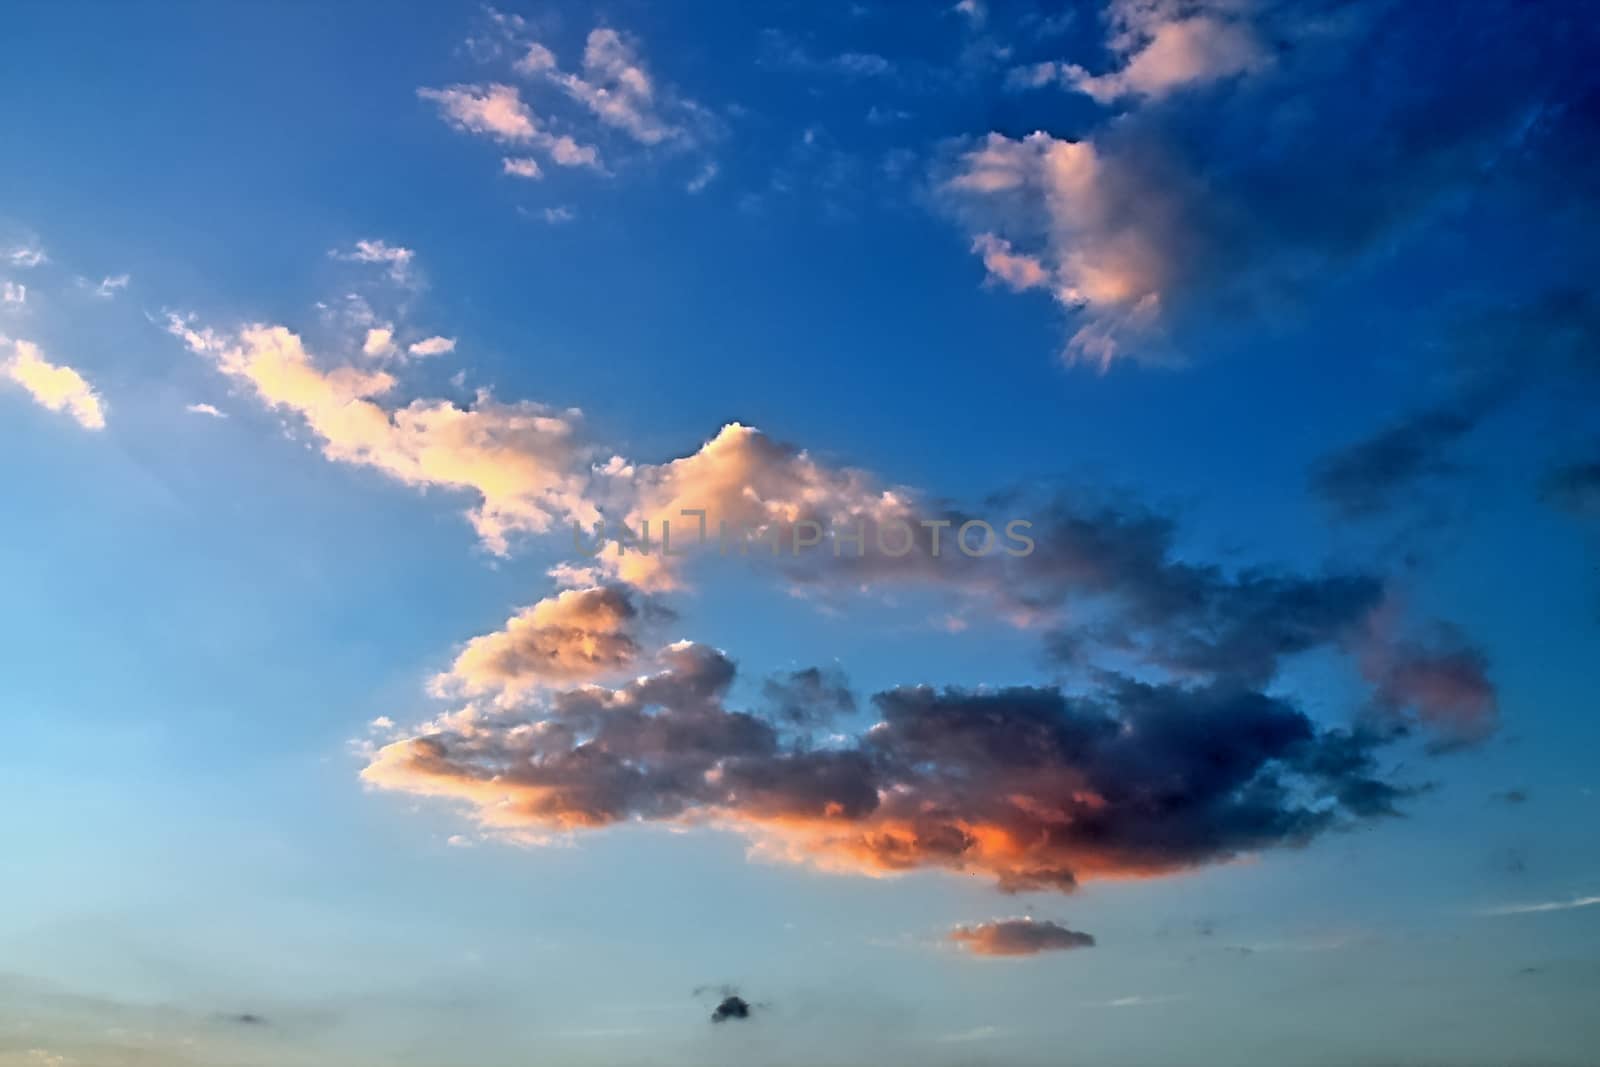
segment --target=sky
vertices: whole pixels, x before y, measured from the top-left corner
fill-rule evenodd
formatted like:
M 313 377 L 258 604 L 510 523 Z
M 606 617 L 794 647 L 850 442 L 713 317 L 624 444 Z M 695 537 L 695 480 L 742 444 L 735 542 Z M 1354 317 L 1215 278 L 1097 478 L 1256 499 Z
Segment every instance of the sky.
M 1218 0 L 508 4 L 18 3 L 6 7 L 0 83 L 0 713 L 0 1067 L 482 1067 L 560 1065 L 1587 1065 L 1600 1041 L 1600 814 L 1596 672 L 1600 656 L 1599 32 L 1583 3 Z

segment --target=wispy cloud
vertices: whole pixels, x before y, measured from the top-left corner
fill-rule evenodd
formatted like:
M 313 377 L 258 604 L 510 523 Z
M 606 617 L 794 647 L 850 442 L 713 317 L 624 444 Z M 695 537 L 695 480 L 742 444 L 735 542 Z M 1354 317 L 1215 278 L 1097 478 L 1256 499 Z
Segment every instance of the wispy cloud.
M 1481 909 L 1477 914 L 1484 916 L 1506 916 L 1555 912 L 1579 909 L 1600 905 L 1600 896 L 1581 896 L 1565 900 L 1539 902 L 1505 905 Z

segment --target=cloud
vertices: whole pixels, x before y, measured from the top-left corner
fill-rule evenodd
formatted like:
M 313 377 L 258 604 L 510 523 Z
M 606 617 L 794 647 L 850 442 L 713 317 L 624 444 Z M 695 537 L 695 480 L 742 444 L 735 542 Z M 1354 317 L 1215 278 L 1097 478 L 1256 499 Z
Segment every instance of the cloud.
M 415 253 L 412 249 L 388 244 L 384 240 L 364 239 L 356 242 L 353 248 L 347 251 L 333 250 L 329 253 L 333 258 L 347 261 L 383 265 L 392 281 L 403 286 L 410 286 L 415 282 L 414 267 Z
M 1492 801 L 1510 806 L 1519 806 L 1526 803 L 1529 799 L 1529 792 L 1523 788 L 1514 788 L 1493 793 L 1489 796 Z
M 187 405 L 185 411 L 218 419 L 227 419 L 228 415 L 209 403 L 196 403 Z
M 30 269 L 48 261 L 48 257 L 43 250 L 36 244 L 30 243 L 11 247 L 0 254 L 11 266 L 26 269 Z
M 981 875 L 1008 891 L 1071 890 L 1082 880 L 1157 876 L 1204 866 L 1265 849 L 1298 846 L 1341 826 L 1391 814 L 1407 791 L 1376 778 L 1373 735 L 1318 728 L 1289 702 L 1254 691 L 1109 681 L 1093 696 L 1071 696 L 1051 686 L 972 691 L 918 687 L 887 690 L 872 698 L 881 721 L 862 734 L 815 748 L 773 719 L 726 706 L 737 669 L 722 652 L 681 641 L 659 654 L 661 669 L 614 689 L 592 686 L 541 694 L 515 712 L 455 712 L 375 751 L 362 777 L 377 788 L 464 804 L 486 832 L 537 837 L 634 821 L 721 826 L 748 836 L 758 854 L 835 871 L 877 876 L 927 868 Z
M 502 169 L 505 174 L 528 179 L 538 179 L 543 176 L 543 172 L 536 160 L 530 157 L 507 157 L 502 159 Z
M 24 305 L 27 300 L 27 286 L 20 283 L 15 283 L 8 280 L 0 284 L 0 302 L 7 305 L 18 306 Z
M 1067 358 L 1089 360 L 1105 367 L 1121 352 L 1119 334 L 1152 327 L 1162 304 L 1162 292 L 1173 269 L 1155 221 L 1171 195 L 1103 156 L 1092 142 L 1064 140 L 1037 131 L 1020 140 L 993 133 L 963 155 L 943 188 L 978 225 L 1006 222 L 1019 232 L 1039 227 L 1032 248 L 1018 253 L 1009 239 L 985 227 L 974 236 L 973 247 L 992 276 L 1016 290 L 1041 288 L 1065 308 L 1089 313 L 1067 346 Z M 1133 207 L 1133 199 L 1148 195 L 1143 208 Z
M 1494 917 L 1544 913 L 1579 909 L 1600 905 L 1600 896 L 1582 896 L 1566 900 L 1506 905 L 1482 910 L 1477 914 Z
M 1105 104 L 1125 97 L 1160 98 L 1178 90 L 1260 70 L 1270 62 L 1270 56 L 1248 20 L 1238 16 L 1254 5 L 1233 0 L 1197 4 L 1163 0 L 1113 0 L 1108 11 L 1112 32 L 1107 45 L 1124 61 L 1121 70 L 1094 76 L 1079 65 L 1062 65 L 1061 78 L 1067 85 Z
M 456 85 L 443 89 L 421 88 L 417 90 L 418 96 L 436 103 L 445 120 L 460 130 L 488 137 L 500 143 L 534 146 L 544 152 L 558 166 L 603 170 L 598 149 L 578 142 L 569 135 L 550 133 L 523 101 L 517 87 L 499 83 L 492 83 L 486 86 Z
M 567 590 L 539 602 L 511 617 L 501 631 L 471 639 L 448 671 L 434 679 L 434 689 L 440 693 L 474 696 L 490 693 L 514 696 L 536 686 L 595 680 L 614 675 L 630 667 L 641 653 L 635 633 L 646 619 L 629 591 L 618 587 L 593 587 Z
M 0 336 L 0 347 L 10 347 L 12 355 L 0 363 L 0 376 L 20 386 L 41 406 L 51 411 L 67 413 L 85 429 L 100 430 L 106 426 L 104 402 L 81 374 L 70 366 L 54 364 L 47 360 L 37 345 L 24 340 L 13 341 Z
M 1242 37 L 1264 8 L 1244 20 L 1241 6 L 1138 1 L 1113 10 L 1138 13 L 1111 42 L 1130 62 L 1106 81 L 1082 82 L 1104 94 L 1129 92 L 1144 105 L 1064 133 L 1048 128 L 1020 138 L 1008 131 L 961 143 L 933 169 L 938 201 L 988 260 L 997 249 L 1035 262 L 1046 275 L 993 273 L 1011 286 L 1049 294 L 1068 315 L 1067 358 L 1102 366 L 1124 357 L 1169 364 L 1182 355 L 1181 336 L 1207 321 L 1287 314 L 1336 270 L 1396 246 L 1448 208 L 1478 196 L 1508 202 L 1548 199 L 1553 166 L 1578 174 L 1572 146 L 1593 141 L 1576 50 L 1551 39 L 1562 30 L 1523 5 L 1491 2 L 1472 19 L 1442 26 L 1419 8 L 1394 9 L 1384 18 L 1319 19 L 1287 7 L 1261 33 L 1286 42 L 1269 64 Z M 1391 90 L 1355 104 L 1348 89 L 1376 66 L 1407 71 Z M 1022 88 L 1073 76 L 1070 66 L 1051 62 L 1013 70 L 1009 84 Z M 1227 98 L 1172 90 L 1243 70 L 1252 71 Z
M 362 348 L 362 354 L 368 357 L 375 358 L 391 354 L 394 350 L 393 329 L 385 327 L 376 327 L 368 330 Z
M 521 98 L 517 88 L 495 82 L 486 87 L 459 85 L 444 89 L 421 88 L 417 90 L 418 96 L 436 103 L 446 120 L 464 131 L 485 135 L 504 142 L 519 143 L 532 141 L 538 131 L 536 119 Z
M 1375 516 L 1391 509 L 1399 495 L 1424 477 L 1443 475 L 1456 469 L 1446 458 L 1451 448 L 1477 426 L 1482 411 L 1450 405 L 1424 410 L 1395 423 L 1367 439 L 1325 456 L 1313 466 L 1310 481 L 1312 490 L 1346 520 Z
M 111 298 L 118 292 L 126 288 L 130 282 L 130 276 L 126 273 L 118 275 L 105 277 L 95 286 L 94 295 L 101 298 Z
M 733 1020 L 746 1020 L 752 1017 L 753 1007 L 745 1000 L 736 994 L 724 997 L 718 1004 L 710 1016 L 711 1022 L 716 1023 L 721 1023 Z
M 947 935 L 948 940 L 970 954 L 991 957 L 1019 957 L 1036 955 L 1044 952 L 1093 947 L 1096 942 L 1093 936 L 1066 927 L 1053 921 L 1019 918 L 998 920 L 971 925 L 958 926 Z
M 408 351 L 412 356 L 423 357 L 432 357 L 450 353 L 455 350 L 456 342 L 454 338 L 435 335 L 408 345 Z
M 1308 485 L 1343 520 L 1367 520 L 1390 514 L 1413 500 L 1423 484 L 1456 474 L 1462 469 L 1456 453 L 1485 420 L 1517 400 L 1531 388 L 1600 378 L 1600 307 L 1586 292 L 1558 287 L 1520 303 L 1474 311 L 1451 322 L 1442 332 L 1451 382 L 1445 399 L 1407 414 L 1368 437 L 1330 453 L 1314 463 Z
M 298 335 L 281 326 L 250 325 L 231 335 L 194 327 L 190 321 L 173 315 L 168 330 L 230 378 L 247 385 L 268 408 L 297 415 L 322 442 L 324 455 L 331 460 L 372 468 L 404 484 L 466 491 L 480 498 L 469 517 L 486 547 L 505 554 L 514 535 L 545 531 L 558 521 L 592 522 L 597 513 L 584 498 L 587 453 L 577 439 L 582 414 L 573 409 L 561 411 L 530 403 L 502 404 L 483 392 L 465 409 L 445 400 L 416 400 L 404 405 L 383 402 L 395 390 L 396 380 L 387 370 L 341 365 L 325 371 L 318 366 Z
M 519 74 L 548 80 L 595 115 L 603 123 L 621 130 L 645 146 L 689 137 L 687 129 L 661 116 L 657 85 L 640 58 L 636 45 L 611 28 L 592 29 L 587 38 L 582 63 L 583 74 L 562 72 L 551 50 L 534 41 L 514 67 Z
M 1374 688 L 1374 708 L 1382 715 L 1402 721 L 1412 714 L 1431 732 L 1435 749 L 1450 749 L 1482 742 L 1498 725 L 1498 695 L 1490 678 L 1487 658 L 1451 627 L 1436 624 L 1431 633 L 1420 637 L 1394 633 L 1397 624 L 1391 606 L 1370 615 L 1367 635 L 1357 641 L 1359 668 Z

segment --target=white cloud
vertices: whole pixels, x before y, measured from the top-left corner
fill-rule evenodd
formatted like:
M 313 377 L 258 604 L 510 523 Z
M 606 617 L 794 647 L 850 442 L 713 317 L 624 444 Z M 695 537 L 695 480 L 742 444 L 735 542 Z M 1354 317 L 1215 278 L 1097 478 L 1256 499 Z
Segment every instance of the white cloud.
M 99 430 L 106 426 L 105 409 L 100 397 L 80 373 L 69 366 L 54 364 L 45 359 L 40 349 L 29 341 L 0 338 L 0 345 L 10 345 L 13 355 L 0 363 L 0 375 L 25 389 L 39 405 L 51 411 L 67 413 L 86 429 Z
M 544 151 L 552 161 L 562 166 L 602 169 L 598 149 L 578 142 L 569 135 L 550 133 L 522 99 L 516 87 L 493 82 L 487 86 L 458 85 L 443 89 L 422 88 L 417 90 L 419 97 L 436 102 L 445 120 L 463 131 L 489 137 L 501 143 L 532 145 Z
M 505 157 L 502 161 L 502 169 L 505 174 L 528 179 L 540 179 L 544 174 L 537 161 L 530 157 Z
M 393 335 L 393 330 L 389 328 L 373 328 L 368 330 L 362 348 L 363 355 L 375 358 L 391 354 L 394 350 Z
M 1600 896 L 1584 896 L 1561 901 L 1551 901 L 1501 906 L 1482 910 L 1478 913 L 1485 916 L 1505 916 L 1553 912 L 1585 908 L 1600 905 Z
M 185 410 L 190 413 L 218 419 L 227 419 L 228 415 L 209 403 L 193 403 L 186 406 Z
M 415 283 L 414 268 L 415 253 L 412 249 L 389 244 L 382 240 L 364 239 L 357 241 L 352 250 L 343 252 L 336 249 L 329 253 L 333 258 L 354 262 L 384 265 L 391 280 L 400 285 L 411 285 Z
M 633 139 L 647 146 L 689 137 L 686 127 L 662 117 L 657 86 L 641 60 L 636 46 L 611 28 L 594 28 L 587 37 L 582 64 L 582 75 L 562 71 L 553 52 L 541 43 L 531 41 L 514 68 L 523 76 L 543 79 L 563 90 L 570 98 L 584 106 L 604 124 L 620 129 Z
M 27 297 L 27 287 L 23 284 L 6 281 L 0 284 L 0 301 L 7 305 L 20 306 L 26 303 Z
M 321 440 L 323 454 L 330 460 L 371 468 L 407 485 L 464 491 L 479 498 L 469 517 L 482 542 L 493 552 L 505 554 L 514 535 L 547 531 L 556 522 L 593 523 L 599 516 L 584 494 L 590 454 L 580 442 L 581 413 L 574 409 L 560 410 L 529 402 L 501 404 L 484 391 L 465 409 L 445 400 L 418 399 L 404 405 L 389 401 L 398 382 L 387 370 L 346 365 L 322 369 L 296 333 L 282 326 L 250 325 L 230 334 L 197 327 L 188 319 L 172 315 L 167 329 L 227 376 L 250 387 L 266 407 L 296 415 Z
M 1078 64 L 1048 63 L 1013 70 L 1007 80 L 1012 86 L 1037 88 L 1055 81 L 1104 103 L 1112 103 L 1123 97 L 1160 98 L 1178 90 L 1257 71 L 1269 65 L 1271 57 L 1249 21 L 1253 0 L 1204 0 L 1199 4 L 1174 0 L 1113 0 L 1106 15 L 1111 31 L 1106 45 L 1124 61 L 1120 69 L 1095 76 Z
M 35 244 L 26 244 L 12 247 L 4 252 L 4 259 L 13 266 L 25 269 L 33 268 L 47 261 L 48 257 L 40 247 Z
M 97 297 L 106 298 L 112 297 L 119 291 L 124 289 L 129 285 L 130 279 L 129 275 L 125 273 L 118 275 L 104 277 L 100 283 L 95 287 L 94 293 Z
M 455 339 L 441 336 L 434 336 L 412 343 L 407 350 L 411 355 L 421 357 L 429 357 L 452 353 L 457 345 Z

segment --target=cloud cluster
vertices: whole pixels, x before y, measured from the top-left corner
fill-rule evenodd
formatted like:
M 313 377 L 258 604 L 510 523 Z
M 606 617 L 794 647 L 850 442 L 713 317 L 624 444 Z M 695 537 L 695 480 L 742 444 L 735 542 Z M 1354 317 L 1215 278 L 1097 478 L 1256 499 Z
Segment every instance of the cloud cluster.
M 1514 3 L 1490 2 L 1469 19 L 1443 25 L 1420 10 L 1396 6 L 1340 18 L 1294 3 L 1118 1 L 1111 6 L 1110 50 L 1124 65 L 1108 74 L 1090 75 L 1079 65 L 1053 61 L 1012 71 L 1013 87 L 1062 83 L 1127 108 L 1065 135 L 1048 128 L 1021 138 L 999 131 L 961 145 L 935 176 L 942 203 L 964 228 L 992 280 L 1009 288 L 1047 293 L 1069 313 L 1068 358 L 1100 364 L 1124 357 L 1171 361 L 1173 324 L 1193 318 L 1275 313 L 1323 282 L 1331 268 L 1392 245 L 1452 204 L 1472 195 L 1548 198 L 1549 173 L 1554 156 L 1593 141 L 1592 74 L 1577 67 L 1578 50 L 1552 40 L 1570 29 Z M 1355 104 L 1349 87 L 1372 69 L 1396 71 L 1392 90 Z M 1231 95 L 1179 91 L 1244 74 Z
M 705 108 L 658 80 L 650 71 L 636 40 L 610 27 L 598 26 L 587 34 L 578 70 L 565 69 L 552 47 L 534 37 L 528 19 L 490 8 L 486 14 L 487 33 L 468 42 L 478 59 L 501 64 L 508 52 L 514 57 L 498 78 L 487 82 L 418 89 L 418 96 L 437 105 L 442 117 L 453 126 L 514 149 L 537 152 L 557 166 L 610 174 L 598 143 L 609 133 L 620 134 L 628 143 L 610 142 L 605 153 L 626 156 L 626 147 L 690 149 L 700 146 L 715 132 L 716 122 Z M 501 173 L 524 179 L 542 179 L 545 170 L 533 155 L 504 155 Z M 536 112 L 514 80 L 540 90 L 565 105 Z
M 101 398 L 82 375 L 70 366 L 55 364 L 46 359 L 37 345 L 25 340 L 11 340 L 0 335 L 0 349 L 9 348 L 12 355 L 0 361 L 0 379 L 6 379 L 25 390 L 39 405 L 51 411 L 67 414 L 86 430 L 100 430 L 106 426 L 105 406 Z
M 1016 918 L 959 926 L 949 932 L 946 939 L 968 954 L 991 957 L 1024 957 L 1052 951 L 1062 951 L 1095 946 L 1096 942 L 1092 935 L 1074 930 L 1053 921 Z
M 1072 696 L 1053 686 L 980 691 L 899 688 L 872 697 L 880 721 L 857 736 L 819 746 L 788 732 L 780 713 L 736 710 L 726 703 L 737 670 L 724 653 L 682 642 L 661 653 L 661 669 L 616 689 L 591 685 L 542 695 L 515 712 L 451 715 L 375 751 L 362 777 L 377 788 L 463 803 L 486 830 L 539 836 L 637 821 L 716 825 L 745 834 L 762 854 L 833 870 L 879 875 L 927 868 L 978 874 L 1006 890 L 1071 890 L 1082 880 L 1160 875 L 1211 864 L 1261 850 L 1301 845 L 1338 826 L 1391 814 L 1406 791 L 1378 777 L 1374 734 L 1320 728 L 1287 701 L 1247 689 L 1153 685 L 1116 677 L 1089 696 Z

